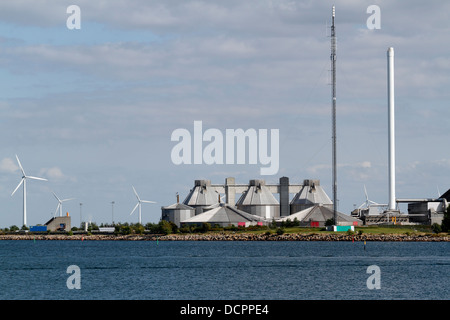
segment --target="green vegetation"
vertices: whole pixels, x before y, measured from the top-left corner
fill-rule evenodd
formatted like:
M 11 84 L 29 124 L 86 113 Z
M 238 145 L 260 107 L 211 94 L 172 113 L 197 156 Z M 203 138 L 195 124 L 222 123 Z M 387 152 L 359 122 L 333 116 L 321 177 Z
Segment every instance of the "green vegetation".
M 231 226 L 222 227 L 218 225 L 212 225 L 208 223 L 204 223 L 197 225 L 183 226 L 179 228 L 173 223 L 162 220 L 158 223 L 148 223 L 144 226 L 137 224 L 123 224 L 115 225 L 116 229 L 115 234 L 164 234 L 162 235 L 183 233 L 192 234 L 199 233 L 203 234 L 208 233 L 221 233 L 226 232 L 241 233 L 270 234 L 275 233 L 279 235 L 296 233 L 301 234 L 307 234 L 314 233 L 318 234 L 327 233 L 333 233 L 333 231 L 328 231 L 324 228 L 316 227 L 302 227 L 293 221 L 287 221 L 282 225 L 271 224 L 268 226 L 255 226 L 243 227 Z M 399 225 L 387 225 L 385 226 L 360 226 L 355 228 L 355 231 L 348 231 L 342 232 L 351 235 L 372 234 L 402 234 L 411 235 L 436 233 L 434 226 L 418 225 L 411 226 Z
M 231 225 L 226 227 L 204 223 L 197 225 L 184 225 L 179 228 L 173 223 L 163 220 L 157 223 L 148 223 L 144 225 L 138 223 L 134 224 L 127 223 L 105 224 L 101 224 L 100 227 L 114 227 L 114 233 L 118 235 L 125 235 L 134 234 L 138 235 L 147 234 L 154 234 L 161 235 L 186 233 L 187 234 L 223 233 L 229 232 L 236 233 L 271 234 L 320 234 L 335 233 L 332 231 L 328 231 L 323 227 L 302 227 L 297 219 L 292 220 L 287 220 L 278 224 L 274 221 L 267 226 L 259 226 L 239 227 Z M 433 234 L 439 236 L 448 234 L 450 229 L 450 206 L 444 216 L 442 224 L 424 225 L 407 225 L 357 226 L 354 231 L 349 231 L 343 232 L 349 235 L 374 234 L 384 234 L 427 235 Z M 29 231 L 26 227 L 19 228 L 18 226 L 14 225 L 8 228 L 0 229 L 0 233 L 15 233 Z M 99 232 L 99 226 L 95 223 L 90 223 L 88 229 L 88 234 Z M 81 232 L 84 233 L 84 228 L 73 227 L 68 233 L 70 235 Z M 54 233 L 49 231 L 46 233 Z

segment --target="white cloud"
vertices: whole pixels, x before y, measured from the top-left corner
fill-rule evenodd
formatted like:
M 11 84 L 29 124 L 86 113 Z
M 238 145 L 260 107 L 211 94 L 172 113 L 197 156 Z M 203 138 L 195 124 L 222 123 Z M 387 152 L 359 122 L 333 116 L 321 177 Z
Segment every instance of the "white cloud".
M 5 158 L 0 161 L 0 171 L 3 172 L 12 173 L 16 172 L 19 168 L 16 164 L 15 161 L 10 158 Z
M 61 169 L 58 167 L 53 167 L 49 168 L 44 168 L 40 170 L 39 174 L 46 177 L 51 181 L 58 181 L 58 182 L 70 180 L 68 181 L 75 181 L 76 179 L 72 177 L 70 177 L 63 173 Z

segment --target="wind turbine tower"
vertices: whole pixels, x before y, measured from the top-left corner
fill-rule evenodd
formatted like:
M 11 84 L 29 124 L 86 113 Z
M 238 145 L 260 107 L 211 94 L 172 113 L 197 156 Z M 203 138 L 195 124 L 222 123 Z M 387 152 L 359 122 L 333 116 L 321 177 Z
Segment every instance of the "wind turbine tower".
M 12 193 L 11 195 L 12 197 L 22 184 L 23 184 L 23 226 L 27 226 L 27 214 L 26 189 L 26 185 L 27 179 L 38 180 L 44 181 L 48 181 L 47 179 L 31 176 L 27 176 L 25 173 L 23 168 L 17 155 L 16 154 L 16 158 L 20 169 L 22 173 L 22 178 L 20 182 Z
M 141 200 L 139 196 L 134 187 L 135 186 L 132 186 L 133 190 L 138 201 L 138 202 L 130 214 L 131 215 L 133 214 L 137 207 L 138 208 L 139 206 L 139 224 L 142 224 L 141 215 L 141 204 L 144 203 L 155 203 L 157 202 L 145 200 Z
M 58 202 L 57 209 L 56 207 L 55 216 L 59 208 L 59 216 L 62 217 L 62 203 L 66 201 L 74 200 L 74 198 L 66 199 L 61 200 L 53 191 L 53 194 L 57 200 Z

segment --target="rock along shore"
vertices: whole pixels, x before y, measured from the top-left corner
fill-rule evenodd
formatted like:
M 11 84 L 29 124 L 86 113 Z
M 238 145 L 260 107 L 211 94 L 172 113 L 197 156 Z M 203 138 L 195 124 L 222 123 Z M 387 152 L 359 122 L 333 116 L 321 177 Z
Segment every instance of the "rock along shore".
M 324 234 L 310 233 L 296 233 L 279 235 L 275 234 L 229 233 L 218 233 L 216 234 L 190 234 L 150 235 L 146 234 L 140 235 L 135 234 L 129 235 L 101 234 L 93 234 L 89 235 L 81 234 L 70 235 L 60 234 L 12 234 L 0 235 L 0 240 L 61 240 L 84 241 L 103 241 L 107 240 L 112 241 L 209 241 L 409 241 L 432 242 L 446 242 L 450 241 L 450 235 L 422 234 L 416 234 L 412 235 L 402 234 L 375 234 L 349 235 L 345 233 L 328 233 Z

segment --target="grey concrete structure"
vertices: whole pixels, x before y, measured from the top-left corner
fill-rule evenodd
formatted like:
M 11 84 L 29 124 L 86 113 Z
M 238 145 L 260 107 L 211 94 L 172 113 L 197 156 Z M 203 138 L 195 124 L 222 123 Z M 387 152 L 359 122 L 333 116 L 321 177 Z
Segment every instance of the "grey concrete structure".
M 227 205 L 222 203 L 216 207 L 188 219 L 181 221 L 181 225 L 201 225 L 204 223 L 208 223 L 212 226 L 217 225 L 221 227 L 225 227 L 233 225 L 236 226 L 243 226 L 247 227 L 251 225 L 263 225 L 267 224 L 267 221 L 261 217 L 253 215 L 238 209 L 232 206 Z
M 295 219 L 299 221 L 301 226 L 321 227 L 325 226 L 326 221 L 330 219 L 334 219 L 334 212 L 333 207 L 316 204 L 305 209 L 301 211 L 294 213 L 287 217 L 283 217 L 275 221 L 278 223 L 289 220 L 294 221 Z M 336 211 L 337 217 L 338 225 L 345 226 L 358 226 L 363 224 L 363 221 L 359 219 L 350 216 Z
M 46 226 L 48 231 L 66 231 L 66 232 L 71 230 L 71 218 L 68 214 L 67 216 L 58 217 L 54 217 L 48 221 L 45 225 Z
M 215 188 L 211 186 L 210 180 L 195 180 L 194 188 L 190 190 L 190 192 L 183 202 L 186 205 L 195 209 L 195 214 L 199 214 L 203 212 L 203 208 L 213 205 L 219 202 L 217 193 Z
M 224 184 L 211 184 L 209 180 L 195 180 L 195 185 L 183 202 L 187 207 L 183 207 L 175 204 L 167 207 L 162 207 L 162 219 L 171 221 L 178 225 L 178 216 L 180 220 L 180 224 L 188 214 L 189 208 L 194 208 L 195 215 L 199 215 L 210 210 L 217 208 L 223 200 L 220 195 L 225 193 L 225 204 L 229 207 L 234 207 L 249 214 L 256 215 L 271 222 L 275 218 L 286 217 L 300 208 L 304 209 L 318 204 L 329 205 L 331 201 L 322 188 L 319 180 L 304 180 L 304 184 L 291 184 L 288 177 L 281 177 L 278 184 L 266 184 L 264 180 L 252 180 L 247 184 L 236 184 L 235 178 L 227 177 Z M 296 194 L 294 198 L 294 203 L 289 203 L 291 194 Z M 240 194 L 239 200 L 236 202 L 236 194 Z M 278 202 L 275 196 L 273 196 L 278 194 L 280 201 Z
M 237 208 L 253 215 L 259 216 L 269 220 L 280 217 L 280 206 L 278 202 L 273 195 L 265 185 L 265 180 L 250 180 L 248 188 L 241 196 L 236 205 Z
M 289 194 L 289 178 L 287 177 L 281 177 L 280 180 L 280 216 L 282 217 L 290 215 Z
M 313 180 L 309 179 L 304 181 L 300 191 L 295 195 L 290 204 L 290 212 L 295 213 L 319 204 L 323 205 L 324 207 L 333 208 L 333 203 L 320 185 L 320 180 Z
M 270 222 L 274 219 L 279 220 L 285 218 L 293 219 L 302 217 L 302 225 L 308 225 L 308 221 L 324 223 L 324 218 L 314 220 L 315 215 L 321 214 L 325 216 L 331 210 L 334 216 L 333 203 L 320 184 L 320 180 L 310 179 L 303 180 L 303 184 L 291 184 L 288 177 L 281 177 L 278 184 L 266 184 L 264 180 L 252 180 L 247 184 L 236 184 L 235 178 L 227 177 L 224 184 L 211 184 L 210 180 L 195 180 L 195 185 L 182 204 L 177 203 L 166 207 L 162 207 L 162 219 L 171 221 L 178 225 L 187 220 L 194 210 L 196 216 L 222 206 L 223 199 L 220 195 L 225 194 L 225 203 L 227 208 L 234 208 L 262 218 Z M 387 210 L 379 212 L 385 205 L 373 204 L 363 209 L 356 209 L 349 215 L 337 212 L 337 225 L 343 225 L 347 223 L 382 224 L 402 224 L 415 223 L 426 224 L 441 223 L 445 211 L 450 200 L 450 189 L 437 199 L 396 199 L 397 202 L 409 202 L 409 214 L 404 214 L 397 210 Z M 309 213 L 308 217 L 303 217 L 298 212 Z M 236 194 L 241 194 L 237 202 Z M 291 194 L 295 194 L 290 202 Z M 278 201 L 274 195 L 280 196 Z M 313 211 L 303 211 L 309 208 Z
M 167 221 L 172 222 L 179 227 L 181 226 L 181 221 L 188 219 L 194 216 L 195 216 L 195 210 L 194 208 L 179 202 L 179 198 L 177 194 L 177 203 L 165 207 L 161 207 L 162 212 L 162 216 L 161 219 Z
M 430 225 L 434 223 L 441 224 L 443 219 L 445 209 L 444 202 L 439 201 L 430 201 L 428 202 L 416 202 L 408 203 L 408 213 L 410 222 L 415 223 Z

